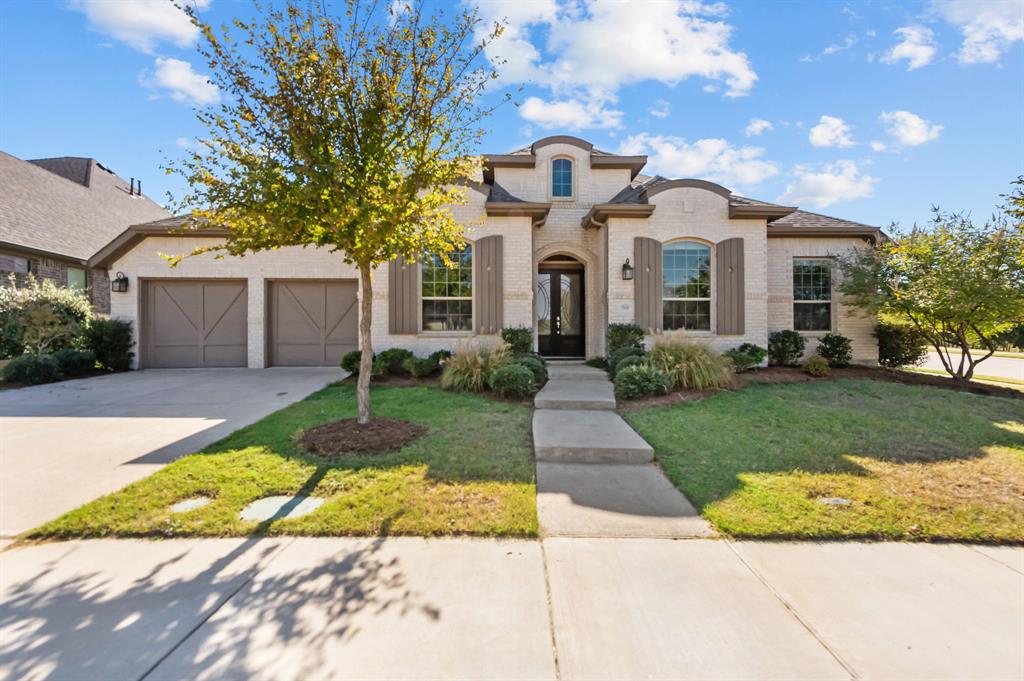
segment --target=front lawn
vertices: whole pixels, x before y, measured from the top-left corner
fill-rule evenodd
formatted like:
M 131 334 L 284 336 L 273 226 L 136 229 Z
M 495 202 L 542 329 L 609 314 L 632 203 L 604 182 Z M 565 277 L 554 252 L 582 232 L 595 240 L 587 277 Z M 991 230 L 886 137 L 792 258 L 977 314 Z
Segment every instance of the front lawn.
M 372 392 L 374 414 L 421 423 L 428 433 L 394 453 L 346 456 L 329 462 L 306 454 L 293 443 L 296 432 L 336 419 L 356 416 L 356 399 L 353 385 L 337 383 L 206 448 L 203 452 L 180 459 L 153 475 L 58 518 L 29 533 L 31 538 L 97 536 L 236 536 L 257 533 L 299 535 L 462 534 L 485 535 L 536 535 L 537 527 L 529 408 L 473 395 L 459 395 L 428 387 L 377 387 Z M 261 522 L 240 520 L 239 512 L 252 501 L 269 495 L 313 495 L 327 499 L 318 510 L 299 518 Z M 170 512 L 175 502 L 199 496 L 211 497 L 211 504 L 182 514 Z
M 755 384 L 700 400 L 632 412 L 625 417 L 651 443 L 666 474 L 720 531 L 740 538 L 860 538 L 1024 542 L 1024 400 L 983 396 L 928 387 L 864 380 L 840 380 L 793 384 Z M 849 505 L 825 504 L 823 499 L 850 500 Z

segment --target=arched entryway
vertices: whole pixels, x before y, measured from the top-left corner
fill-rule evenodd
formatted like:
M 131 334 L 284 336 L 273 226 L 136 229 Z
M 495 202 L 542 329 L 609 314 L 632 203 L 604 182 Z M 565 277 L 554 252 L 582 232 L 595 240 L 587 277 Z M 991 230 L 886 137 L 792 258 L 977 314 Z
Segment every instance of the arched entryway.
M 586 352 L 585 319 L 585 275 L 583 263 L 568 255 L 554 255 L 538 263 L 537 289 L 534 301 L 538 338 L 538 349 L 541 355 L 555 357 L 584 357 Z

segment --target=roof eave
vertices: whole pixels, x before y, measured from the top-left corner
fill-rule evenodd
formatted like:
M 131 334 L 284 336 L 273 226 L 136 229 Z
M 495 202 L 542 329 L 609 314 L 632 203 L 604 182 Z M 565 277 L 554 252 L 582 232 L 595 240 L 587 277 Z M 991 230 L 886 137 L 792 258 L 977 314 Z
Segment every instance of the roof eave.
M 489 202 L 485 202 L 486 214 L 490 217 L 530 217 L 533 227 L 539 227 L 543 225 L 551 209 L 551 203 L 527 202 L 523 201 L 507 202 Z
M 581 226 L 585 229 L 604 226 L 609 218 L 647 218 L 655 211 L 655 204 L 606 204 L 594 205 L 581 220 Z
M 199 238 L 224 238 L 230 234 L 229 230 L 189 226 L 184 222 L 179 226 L 160 224 L 146 223 L 130 226 L 88 260 L 88 267 L 108 267 L 119 258 L 134 248 L 139 243 L 150 236 L 183 236 Z
M 861 238 L 875 243 L 885 238 L 884 233 L 878 228 L 853 228 L 849 229 L 817 228 L 812 227 L 798 228 L 787 227 L 775 228 L 769 226 L 767 233 L 767 238 L 823 238 L 827 237 L 848 238 Z
M 647 156 L 591 156 L 591 167 L 602 169 L 630 169 L 630 180 L 636 177 L 647 163 Z
M 39 256 L 72 263 L 84 266 L 88 266 L 88 260 L 65 254 L 63 254 L 4 241 L 0 241 L 0 250 L 11 252 L 21 255 L 32 256 Z
M 775 220 L 789 215 L 799 209 L 797 207 L 770 205 L 740 205 L 730 204 L 729 209 L 729 217 L 732 219 L 765 219 L 769 221 Z

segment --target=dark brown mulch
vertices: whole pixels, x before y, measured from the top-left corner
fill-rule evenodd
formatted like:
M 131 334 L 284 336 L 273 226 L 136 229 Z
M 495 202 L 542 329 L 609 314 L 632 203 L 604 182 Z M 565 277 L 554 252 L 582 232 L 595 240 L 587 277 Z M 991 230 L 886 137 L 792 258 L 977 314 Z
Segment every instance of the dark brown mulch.
M 346 419 L 335 421 L 303 431 L 298 439 L 298 444 L 306 450 L 326 458 L 334 458 L 353 453 L 381 453 L 399 450 L 407 444 L 425 434 L 428 430 L 418 423 L 382 417 L 371 418 L 368 424 L 360 425 L 355 418 Z
M 819 378 L 810 376 L 798 367 L 770 367 L 740 374 L 734 377 L 733 384 L 727 389 L 739 389 L 750 383 L 780 384 L 785 383 L 801 383 L 842 379 L 863 379 L 902 383 L 910 385 L 923 385 L 990 396 L 1024 399 L 1024 392 L 1006 387 L 975 382 L 959 383 L 948 377 L 866 366 L 851 366 L 844 368 L 832 368 L 828 377 Z M 702 399 L 720 392 L 716 389 L 704 390 L 682 390 L 663 395 L 655 396 L 629 401 L 619 401 L 619 409 L 624 412 Z

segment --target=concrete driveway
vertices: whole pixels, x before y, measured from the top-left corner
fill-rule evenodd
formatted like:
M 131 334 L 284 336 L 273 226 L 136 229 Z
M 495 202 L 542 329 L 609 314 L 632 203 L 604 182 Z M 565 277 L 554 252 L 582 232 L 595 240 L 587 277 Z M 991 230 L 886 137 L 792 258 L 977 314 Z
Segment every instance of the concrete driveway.
M 154 472 L 176 458 L 195 451 L 241 427 L 302 398 L 344 375 L 338 368 L 275 368 L 262 370 L 217 369 L 145 370 L 0 392 L 0 540 L 13 537 L 82 504 Z

